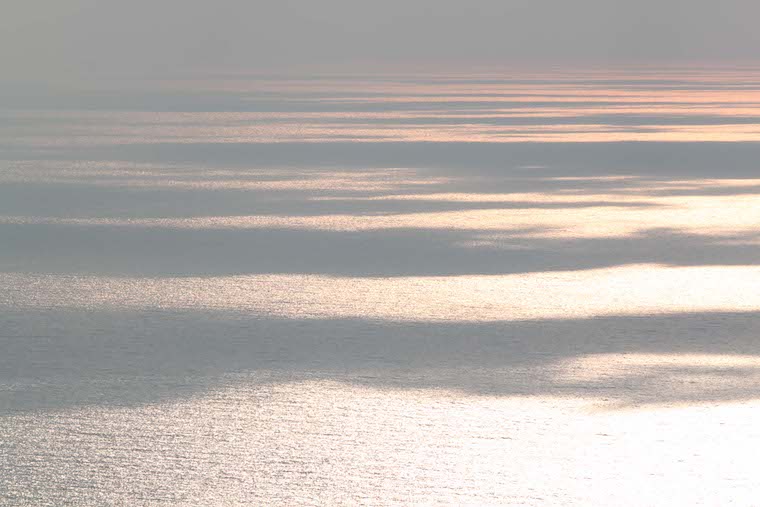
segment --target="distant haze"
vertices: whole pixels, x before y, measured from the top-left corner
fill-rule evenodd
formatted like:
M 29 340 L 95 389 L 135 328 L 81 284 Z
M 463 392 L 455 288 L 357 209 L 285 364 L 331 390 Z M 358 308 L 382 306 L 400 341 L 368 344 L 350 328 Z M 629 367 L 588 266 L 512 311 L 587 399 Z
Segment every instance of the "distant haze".
M 389 0 L 372 2 L 345 0 L 301 1 L 297 0 L 255 1 L 229 0 L 214 1 L 182 0 L 117 2 L 108 0 L 30 1 L 11 0 L 3 3 L 3 15 L 0 19 L 0 67 L 6 79 L 83 77 L 91 73 L 161 73 L 206 68 L 261 70 L 319 65 L 428 64 L 466 64 L 665 63 L 676 61 L 735 61 L 755 58 L 760 48 L 760 3 L 755 0 L 649 0 L 629 1 L 589 0 Z

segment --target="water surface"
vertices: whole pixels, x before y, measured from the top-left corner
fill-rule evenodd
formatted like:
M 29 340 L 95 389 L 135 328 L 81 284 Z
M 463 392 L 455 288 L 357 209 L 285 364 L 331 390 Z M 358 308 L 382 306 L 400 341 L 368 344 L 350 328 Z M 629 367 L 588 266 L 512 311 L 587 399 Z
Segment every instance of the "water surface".
M 52 90 L 4 85 L 0 124 L 0 503 L 11 505 L 506 505 L 675 505 L 751 503 L 760 493 L 752 464 L 757 445 L 760 390 L 760 73 L 750 68 L 650 70 L 461 73 L 298 76 L 232 75 L 145 82 L 104 81 Z

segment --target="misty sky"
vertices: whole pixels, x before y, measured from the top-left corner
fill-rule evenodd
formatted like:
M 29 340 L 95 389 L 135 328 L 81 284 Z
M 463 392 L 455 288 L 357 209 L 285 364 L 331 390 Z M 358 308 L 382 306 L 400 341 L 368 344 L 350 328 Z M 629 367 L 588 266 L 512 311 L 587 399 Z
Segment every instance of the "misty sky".
M 760 32 L 755 24 L 760 17 L 760 3 L 755 0 L 566 0 L 389 0 L 373 2 L 345 0 L 304 1 L 300 0 L 217 1 L 181 0 L 119 2 L 106 0 L 33 1 L 5 0 L 0 21 L 0 63 L 6 78 L 42 77 L 51 79 L 98 73 L 166 72 L 211 68 L 233 68 L 253 71 L 311 65 L 361 65 L 406 63 L 457 64 L 656 63 L 678 61 L 709 61 L 730 62 L 755 58 L 760 47 Z

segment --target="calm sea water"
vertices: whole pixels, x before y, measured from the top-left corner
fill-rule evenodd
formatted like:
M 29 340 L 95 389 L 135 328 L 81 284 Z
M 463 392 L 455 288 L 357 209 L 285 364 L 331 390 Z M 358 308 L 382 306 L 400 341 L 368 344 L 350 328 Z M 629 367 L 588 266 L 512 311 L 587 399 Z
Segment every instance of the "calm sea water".
M 146 82 L 105 81 L 60 88 L 4 85 L 0 109 L 0 505 L 727 505 L 751 505 L 760 495 L 754 463 L 760 428 L 760 73 L 750 68 L 583 72 L 336 76 L 315 77 L 231 75 Z

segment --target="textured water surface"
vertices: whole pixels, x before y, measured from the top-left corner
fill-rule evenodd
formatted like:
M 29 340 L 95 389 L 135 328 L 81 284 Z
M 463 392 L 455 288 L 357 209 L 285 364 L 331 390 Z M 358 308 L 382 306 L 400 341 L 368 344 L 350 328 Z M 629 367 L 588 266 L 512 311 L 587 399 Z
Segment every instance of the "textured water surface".
M 760 495 L 753 459 L 760 436 L 760 73 L 750 68 L 704 70 L 585 72 L 280 77 L 235 75 L 152 82 L 97 82 L 52 93 L 9 86 L 0 104 L 0 505 L 30 505 L 751 505 Z

